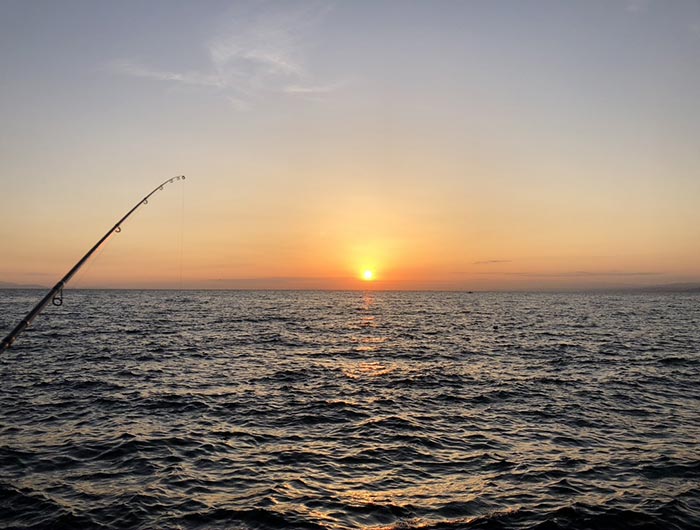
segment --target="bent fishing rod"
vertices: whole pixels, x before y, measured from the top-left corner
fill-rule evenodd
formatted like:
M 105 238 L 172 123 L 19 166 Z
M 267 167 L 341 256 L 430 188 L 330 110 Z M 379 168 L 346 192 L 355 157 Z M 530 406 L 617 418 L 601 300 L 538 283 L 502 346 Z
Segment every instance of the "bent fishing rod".
M 170 178 L 158 186 L 141 200 L 118 221 L 67 273 L 43 298 L 17 325 L 0 343 L 0 353 L 10 348 L 19 334 L 23 332 L 40 313 L 50 301 L 57 306 L 63 305 L 63 288 L 78 271 L 90 258 L 99 247 L 114 233 L 119 233 L 121 230 L 121 224 L 127 220 L 139 207 L 148 203 L 148 199 L 158 191 L 162 191 L 165 185 L 181 180 L 185 180 L 185 175 L 181 175 Z

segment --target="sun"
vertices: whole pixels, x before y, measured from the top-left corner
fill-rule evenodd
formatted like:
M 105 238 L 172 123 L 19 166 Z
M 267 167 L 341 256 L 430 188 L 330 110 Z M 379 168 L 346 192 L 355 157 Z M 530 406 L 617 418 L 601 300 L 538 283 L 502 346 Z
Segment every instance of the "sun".
M 372 281 L 374 278 L 374 273 L 372 270 L 366 269 L 362 274 L 362 279 L 365 281 Z

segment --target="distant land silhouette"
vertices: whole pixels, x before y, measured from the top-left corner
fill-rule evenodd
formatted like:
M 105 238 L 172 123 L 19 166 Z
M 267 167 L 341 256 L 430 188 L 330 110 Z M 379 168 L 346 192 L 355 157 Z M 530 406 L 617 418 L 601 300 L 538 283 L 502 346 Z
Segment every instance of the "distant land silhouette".
M 664 284 L 642 287 L 633 290 L 638 290 L 650 292 L 700 292 L 700 283 L 670 283 L 668 284 Z

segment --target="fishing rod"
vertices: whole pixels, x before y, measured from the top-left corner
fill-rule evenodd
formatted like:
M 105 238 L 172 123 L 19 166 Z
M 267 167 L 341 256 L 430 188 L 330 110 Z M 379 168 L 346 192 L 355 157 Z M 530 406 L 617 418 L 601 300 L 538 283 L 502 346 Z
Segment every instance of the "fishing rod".
M 117 233 L 121 232 L 121 224 L 129 218 L 139 207 L 148 203 L 148 199 L 158 191 L 162 191 L 165 185 L 181 180 L 185 180 L 185 175 L 179 175 L 166 180 L 142 199 L 118 221 L 68 272 L 17 325 L 0 343 L 0 353 L 10 348 L 19 334 L 23 332 L 39 314 L 50 301 L 56 306 L 61 306 L 63 303 L 63 288 L 77 272 L 89 259 L 93 254 L 107 239 L 113 233 Z

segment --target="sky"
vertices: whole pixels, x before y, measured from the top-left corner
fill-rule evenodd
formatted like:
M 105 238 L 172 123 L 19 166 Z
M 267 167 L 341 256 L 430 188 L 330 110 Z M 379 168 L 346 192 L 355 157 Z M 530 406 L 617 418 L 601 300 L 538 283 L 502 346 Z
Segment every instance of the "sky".
M 0 284 L 53 285 L 131 206 L 167 178 L 184 173 L 188 179 L 168 185 L 134 215 L 70 284 L 74 287 L 169 288 L 549 290 L 616 287 L 700 281 L 700 5 L 699 1 L 603 0 L 246 2 L 196 1 L 101 2 L 0 0 L 0 246 Z M 366 269 L 374 273 L 371 283 L 361 280 Z

